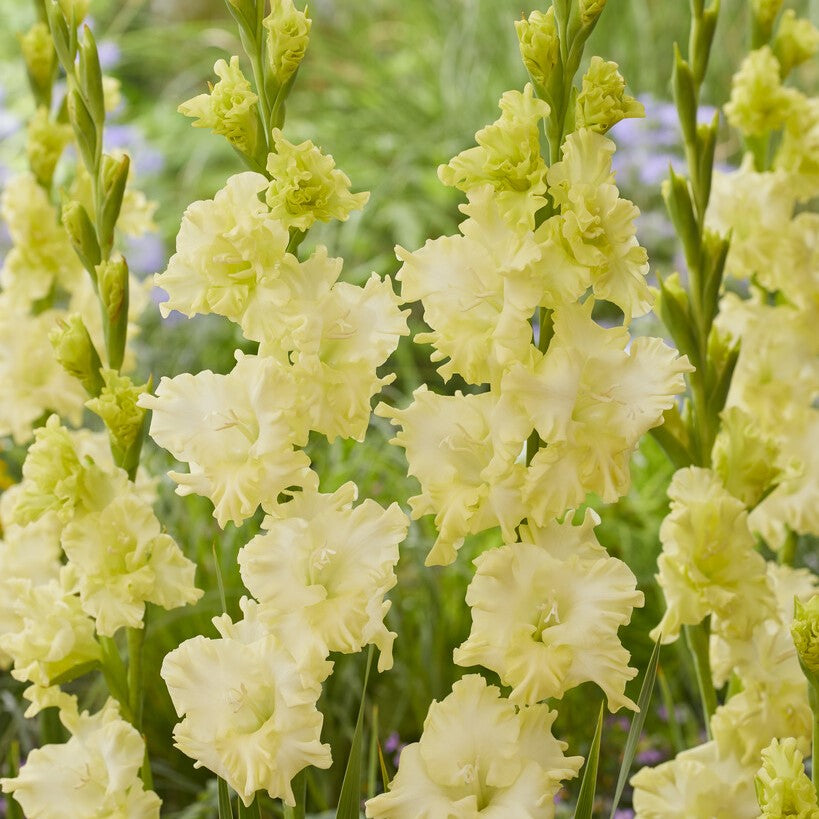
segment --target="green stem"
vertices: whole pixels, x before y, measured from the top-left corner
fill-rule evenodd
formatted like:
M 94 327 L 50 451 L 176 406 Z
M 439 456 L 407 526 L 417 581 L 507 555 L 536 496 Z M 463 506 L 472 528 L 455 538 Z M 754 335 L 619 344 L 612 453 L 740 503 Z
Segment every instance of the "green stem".
M 142 662 L 145 631 L 145 622 L 142 628 L 127 628 L 128 667 L 127 674 L 129 708 L 133 716 L 133 726 L 141 731 L 143 700 L 143 687 L 142 683 L 143 671 L 143 666 Z
M 794 566 L 797 543 L 797 534 L 792 530 L 788 528 L 786 537 L 779 553 L 779 562 L 781 565 Z
M 708 739 L 712 739 L 711 728 L 711 718 L 716 710 L 718 703 L 711 672 L 709 652 L 710 622 L 710 617 L 706 617 L 700 624 L 683 626 L 687 644 L 694 662 L 696 677 L 702 705 L 704 718 Z

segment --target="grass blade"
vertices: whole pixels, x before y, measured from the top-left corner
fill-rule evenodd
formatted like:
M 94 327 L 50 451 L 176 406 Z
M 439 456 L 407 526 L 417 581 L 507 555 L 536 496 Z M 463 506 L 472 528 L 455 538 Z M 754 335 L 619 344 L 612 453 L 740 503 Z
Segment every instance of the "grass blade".
M 661 646 L 659 640 L 655 644 L 645 672 L 638 700 L 639 711 L 633 716 L 625 745 L 623 758 L 621 764 L 611 808 L 610 819 L 613 819 L 628 777 L 647 715 L 656 677 Z
M 261 819 L 261 813 L 257 795 L 255 796 L 249 807 L 245 807 L 241 799 L 238 800 L 238 819 Z
M 228 785 L 221 777 L 217 777 L 218 801 L 218 815 L 219 819 L 233 819 L 233 814 Z
M 373 646 L 371 645 L 368 652 L 365 674 L 360 704 L 353 738 L 347 763 L 336 813 L 336 819 L 359 819 L 360 813 L 359 807 L 361 790 L 360 782 L 362 746 L 363 718 L 367 687 L 373 655 Z
M 595 733 L 586 762 L 583 778 L 573 819 L 591 819 L 596 789 L 598 767 L 604 712 L 604 702 L 601 702 Z

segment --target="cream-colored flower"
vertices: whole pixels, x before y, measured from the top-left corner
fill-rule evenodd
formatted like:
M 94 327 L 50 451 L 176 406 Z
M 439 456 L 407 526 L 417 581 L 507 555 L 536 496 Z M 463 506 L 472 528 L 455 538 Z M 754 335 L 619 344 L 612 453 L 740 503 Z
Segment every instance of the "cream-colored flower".
M 661 634 L 664 643 L 677 639 L 681 625 L 698 625 L 708 614 L 716 614 L 737 633 L 749 636 L 754 626 L 772 612 L 764 603 L 770 598 L 765 561 L 755 548 L 755 541 L 748 528 L 747 513 L 742 502 L 730 495 L 712 471 L 697 466 L 676 471 L 668 491 L 671 508 L 660 529 L 662 552 L 658 560 L 659 573 L 657 579 L 664 593 L 667 609 L 660 623 L 651 634 L 654 639 Z
M 322 681 L 330 669 L 318 658 L 308 666 L 300 666 L 286 646 L 255 621 L 256 609 L 243 598 L 244 621 L 233 624 L 227 616 L 213 619 L 222 637 L 215 639 L 198 636 L 186 641 L 164 658 L 161 671 L 179 717 L 185 717 L 174 729 L 175 745 L 196 762 L 195 767 L 205 767 L 225 779 L 236 791 L 247 806 L 262 788 L 275 798 L 281 798 L 289 805 L 296 804 L 290 780 L 308 764 L 327 769 L 330 764 L 330 748 L 319 741 L 323 717 L 316 707 Z M 307 632 L 287 635 L 295 643 L 311 639 Z
M 465 192 L 473 188 L 488 184 L 495 189 L 499 207 L 513 224 L 530 229 L 534 227 L 534 214 L 546 204 L 546 165 L 540 150 L 541 123 L 549 114 L 550 109 L 547 103 L 536 98 L 531 84 L 527 84 L 523 92 L 509 90 L 503 94 L 499 104 L 502 113 L 499 119 L 476 133 L 477 146 L 463 151 L 437 170 L 440 180 L 446 185 L 453 186 Z
M 794 105 L 798 92 L 782 85 L 779 63 L 768 44 L 751 52 L 744 60 L 733 78 L 730 100 L 723 108 L 730 124 L 747 136 L 763 136 L 768 133 L 782 128 Z
M 452 693 L 444 699 L 431 704 L 420 741 L 406 746 L 402 751 L 399 769 L 387 792 L 366 802 L 366 816 L 375 819 L 441 819 L 446 816 L 455 819 L 505 819 L 524 816 L 533 819 L 551 819 L 554 815 L 553 797 L 560 788 L 561 780 L 574 778 L 582 762 L 581 757 L 563 757 L 566 744 L 553 738 L 550 727 L 556 715 L 543 705 L 518 710 L 501 696 L 498 688 L 489 685 L 478 675 L 467 675 L 454 684 Z
M 105 368 L 100 371 L 104 384 L 99 395 L 87 401 L 86 406 L 103 420 L 110 433 L 113 446 L 123 453 L 127 452 L 141 432 L 146 411 L 135 403 L 148 385 L 136 385 L 129 377 L 120 375 L 117 371 Z
M 296 9 L 292 0 L 272 0 L 270 13 L 263 19 L 263 25 L 267 29 L 266 52 L 268 62 L 276 82 L 282 85 L 292 78 L 304 57 L 309 41 L 309 37 L 312 21 L 306 13 Z
M 170 259 L 167 270 L 155 277 L 155 283 L 169 294 L 169 299 L 159 306 L 164 317 L 175 309 L 189 316 L 199 313 L 216 313 L 241 324 L 246 333 L 258 341 L 259 325 L 265 323 L 260 313 L 269 312 L 289 300 L 290 292 L 286 279 L 298 271 L 298 261 L 285 251 L 290 237 L 286 228 L 270 211 L 259 197 L 267 187 L 268 179 L 260 174 L 246 172 L 232 176 L 212 200 L 194 202 L 186 209 L 177 238 L 177 251 Z
M 637 708 L 624 694 L 625 684 L 638 673 L 628 666 L 629 655 L 616 636 L 620 626 L 629 623 L 633 608 L 644 603 L 643 593 L 636 590 L 636 579 L 624 562 L 608 556 L 597 541 L 592 529 L 599 520 L 589 511 L 582 526 L 573 527 L 570 517 L 563 523 L 552 522 L 543 527 L 520 526 L 521 541 L 482 553 L 475 561 L 477 570 L 465 597 L 472 610 L 472 628 L 468 639 L 454 652 L 455 663 L 466 666 L 480 664 L 499 674 L 501 682 L 512 687 L 510 699 L 518 703 L 532 704 L 551 697 L 561 697 L 568 690 L 590 680 L 602 687 L 612 712 L 623 706 Z
M 788 172 L 794 187 L 794 192 L 800 201 L 806 201 L 816 196 L 819 191 L 819 97 L 805 97 L 801 95 L 795 98 L 794 105 L 786 122 L 782 141 L 774 158 L 774 167 Z
M 229 375 L 222 375 L 206 370 L 194 375 L 185 373 L 175 377 L 162 379 L 154 397 L 144 393 L 137 404 L 153 412 L 150 430 L 151 437 L 177 459 L 189 463 L 189 473 L 174 472 L 168 473 L 178 483 L 177 494 L 198 494 L 209 498 L 214 504 L 214 515 L 222 527 L 228 520 L 238 524 L 254 513 L 261 503 L 268 511 L 276 506 L 278 495 L 289 487 L 314 485 L 315 477 L 306 454 L 294 448 L 306 444 L 307 428 L 296 384 L 289 369 L 272 358 L 243 355 L 237 351 L 237 363 Z
M 10 580 L 6 585 L 12 593 L 11 614 L 17 630 L 0 635 L 0 651 L 11 657 L 14 664 L 11 675 L 19 680 L 26 680 L 42 685 L 48 685 L 63 678 L 69 678 L 89 669 L 100 657 L 100 650 L 94 635 L 94 622 L 82 609 L 79 597 L 70 593 L 61 581 L 54 579 L 36 585 L 29 579 Z
M 260 123 L 257 105 L 258 97 L 253 91 L 249 82 L 242 73 L 238 56 L 231 56 L 229 65 L 224 59 L 217 60 L 213 69 L 219 80 L 209 88 L 211 92 L 199 95 L 179 105 L 178 111 L 186 116 L 194 118 L 193 126 L 209 129 L 215 133 L 223 136 L 240 151 L 250 156 L 255 155 L 260 134 Z
M 766 598 L 764 607 L 772 611 L 771 615 L 757 624 L 750 635 L 733 634 L 729 622 L 725 627 L 719 618 L 712 619 L 712 630 L 710 658 L 715 685 L 722 687 L 735 674 L 745 684 L 752 682 L 771 686 L 787 681 L 795 686 L 802 685 L 803 678 L 790 630 L 794 614 L 794 598 L 805 603 L 819 588 L 819 578 L 811 571 L 768 562 L 767 571 L 773 600 Z
M 267 168 L 272 179 L 265 195 L 272 214 L 288 227 L 306 231 L 317 221 L 327 222 L 333 220 L 346 221 L 352 211 L 362 209 L 370 197 L 368 192 L 354 194 L 350 192 L 350 180 L 341 170 L 337 169 L 332 156 L 325 154 L 309 140 L 296 145 L 288 141 L 277 127 L 272 130 L 272 152 L 268 155 Z
M 111 637 L 120 627 L 141 628 L 146 601 L 170 609 L 196 602 L 203 593 L 194 586 L 195 564 L 186 558 L 170 536 L 161 532 L 159 523 L 150 506 L 135 493 L 118 494 L 101 511 L 76 517 L 62 532 L 61 544 L 69 562 L 64 572 L 71 589 L 79 592 L 84 610 L 95 618 L 97 633 Z
M 0 786 L 7 793 L 12 794 L 28 816 L 40 819 L 63 819 L 67 816 L 77 819 L 159 819 L 161 801 L 155 793 L 145 789 L 139 777 L 139 771 L 144 759 L 145 745 L 138 731 L 120 717 L 116 703 L 109 699 L 101 711 L 91 715 L 87 712 L 78 713 L 76 698 L 61 695 L 60 719 L 73 735 L 66 743 L 46 745 L 30 752 L 17 777 L 0 780 Z M 42 706 L 58 704 L 50 697 Z
M 760 753 L 774 737 L 794 737 L 802 753 L 809 753 L 812 733 L 812 713 L 808 700 L 807 681 L 803 678 L 798 684 L 787 681 L 770 685 L 751 683 L 718 708 L 711 720 L 711 731 L 721 753 L 733 755 L 744 764 L 754 766 L 758 763 Z
M 50 117 L 48 109 L 44 106 L 40 106 L 30 120 L 28 125 L 26 151 L 29 165 L 39 182 L 47 188 L 51 185 L 55 168 L 65 148 L 71 141 L 73 132 L 70 124 L 66 122 L 53 121 Z
M 45 412 L 56 412 L 76 425 L 81 421 L 83 403 L 87 397 L 80 383 L 59 365 L 49 340 L 49 333 L 62 316 L 62 311 L 47 310 L 36 315 L 30 315 L 4 296 L 0 296 L 0 436 L 12 435 L 18 445 L 31 440 L 35 423 Z
M 110 453 L 100 466 L 88 452 L 95 446 L 86 436 L 71 432 L 61 425 L 57 416 L 51 415 L 44 426 L 35 430 L 35 441 L 29 449 L 23 468 L 23 479 L 20 492 L 12 516 L 12 521 L 21 524 L 30 523 L 50 511 L 56 511 L 62 522 L 67 523 L 76 514 L 101 508 L 128 484 L 127 474 L 110 462 Z
M 752 767 L 742 765 L 736 757 L 721 753 L 713 741 L 680 753 L 677 757 L 654 768 L 642 768 L 630 781 L 634 788 L 633 803 L 636 819 L 667 819 L 671 817 L 698 817 L 713 819 L 758 819 L 758 810 L 752 783 L 754 771 Z
M 524 64 L 534 82 L 542 88 L 546 87 L 560 56 L 560 44 L 553 6 L 550 6 L 545 13 L 538 10 L 533 10 L 529 16 L 515 22 L 521 56 Z
M 500 384 L 506 419 L 517 414 L 530 419 L 530 427 L 524 428 L 521 443 L 533 426 L 547 446 L 534 455 L 526 478 L 525 495 L 529 513 L 538 524 L 584 502 L 587 492 L 596 492 L 607 502 L 613 502 L 628 490 L 630 483 L 628 461 L 643 434 L 661 422 L 663 412 L 674 404 L 675 395 L 684 389 L 683 373 L 691 370 L 687 360 L 655 338 L 638 338 L 631 343 L 626 327 L 603 328 L 591 319 L 592 299 L 581 305 L 566 305 L 553 312 L 554 336 L 545 355 L 534 354 L 527 363 L 511 366 Z
M 273 516 L 267 518 L 263 525 L 264 532 L 254 538 L 239 551 L 238 559 L 244 584 L 274 620 L 295 620 L 329 651 L 355 653 L 370 643 L 379 647 L 379 672 L 392 667 L 392 645 L 396 634 L 387 630 L 383 620 L 391 605 L 384 596 L 397 582 L 394 569 L 398 561 L 398 545 L 406 535 L 408 521 L 396 503 L 385 510 L 374 501 L 367 499 L 353 509 L 357 491 L 355 484 L 347 483 L 331 495 L 310 491 L 298 493 Z
M 772 47 L 775 55 L 780 65 L 783 77 L 787 77 L 793 68 L 810 59 L 819 50 L 819 30 L 809 19 L 797 17 L 795 10 L 791 9 L 786 9 L 780 21 Z
M 4 259 L 0 271 L 0 283 L 11 302 L 25 310 L 34 302 L 47 296 L 56 285 L 70 292 L 74 286 L 84 275 L 81 265 L 46 193 L 32 174 L 21 174 L 6 181 L 0 202 L 0 214 L 9 231 L 12 247 Z
M 596 297 L 613 302 L 623 311 L 627 325 L 634 316 L 644 315 L 651 308 L 652 297 L 645 279 L 648 272 L 647 252 L 636 240 L 635 220 L 640 211 L 629 200 L 620 199 L 610 161 L 616 147 L 612 141 L 588 127 L 568 135 L 563 147 L 563 159 L 550 167 L 547 175 L 549 191 L 560 212 L 559 229 L 576 262 L 589 268 L 592 288 Z
M 39 520 L 23 527 L 3 521 L 3 538 L 0 542 L 0 636 L 18 631 L 24 626 L 15 602 L 15 584 L 19 581 L 26 581 L 35 586 L 58 579 L 60 568 L 60 534 L 61 526 L 56 514 L 52 512 L 42 516 Z M 0 668 L 8 669 L 12 662 L 12 657 L 0 650 Z M 13 493 L 14 488 L 3 493 L 3 498 Z
M 809 777 L 805 773 L 802 754 L 797 747 L 796 741 L 792 736 L 781 740 L 774 738 L 762 752 L 762 764 L 755 778 L 757 798 L 762 812 L 761 819 L 784 819 L 789 816 L 798 819 L 817 819 L 819 815 L 819 805 L 815 788 Z
M 293 335 L 294 352 L 290 356 L 298 386 L 298 395 L 308 427 L 325 435 L 332 441 L 337 436 L 363 440 L 369 423 L 372 397 L 395 378 L 395 374 L 378 375 L 377 370 L 396 348 L 400 337 L 409 333 L 406 320 L 409 311 L 401 311 L 390 278 L 381 279 L 374 272 L 363 287 L 339 281 L 312 307 L 313 315 Z M 260 344 L 260 354 L 268 351 L 268 344 Z
M 403 264 L 397 275 L 402 284 L 402 299 L 406 302 L 421 300 L 425 319 L 433 332 L 415 335 L 416 342 L 434 344 L 433 362 L 448 359 L 439 369 L 445 380 L 457 373 L 470 383 L 497 383 L 505 367 L 525 357 L 532 340 L 530 319 L 535 309 L 544 299 L 544 281 L 551 271 L 538 264 L 542 252 L 532 233 L 512 228 L 502 219 L 491 187 L 483 186 L 469 192 L 469 204 L 461 208 L 470 217 L 460 225 L 462 236 L 449 236 L 427 241 L 423 247 L 411 254 L 399 246 L 395 251 Z M 568 294 L 574 299 L 586 288 L 585 283 Z
M 499 525 L 506 539 L 514 540 L 514 528 L 527 513 L 520 495 L 526 468 L 515 460 L 520 450 L 520 443 L 505 444 L 498 439 L 498 402 L 492 393 L 444 396 L 430 392 L 423 385 L 413 393 L 413 403 L 404 410 L 393 409 L 382 403 L 376 407 L 376 414 L 390 419 L 394 425 L 403 427 L 390 442 L 404 447 L 409 465 L 408 472 L 419 480 L 422 492 L 409 500 L 413 518 L 434 513 L 439 535 L 426 560 L 426 565 L 446 565 L 453 562 L 465 536 Z

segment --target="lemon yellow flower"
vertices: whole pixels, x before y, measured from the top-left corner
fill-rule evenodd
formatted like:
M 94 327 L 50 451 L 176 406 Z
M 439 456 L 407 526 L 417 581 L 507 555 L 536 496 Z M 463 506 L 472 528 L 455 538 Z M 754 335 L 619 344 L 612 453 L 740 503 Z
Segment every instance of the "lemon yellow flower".
M 816 819 L 819 815 L 819 806 L 814 785 L 805 773 L 802 754 L 798 749 L 796 741 L 793 737 L 787 737 L 781 740 L 774 738 L 762 752 L 762 764 L 755 778 L 757 798 L 762 812 L 762 819 L 781 819 L 785 817 L 795 817 L 799 819 Z

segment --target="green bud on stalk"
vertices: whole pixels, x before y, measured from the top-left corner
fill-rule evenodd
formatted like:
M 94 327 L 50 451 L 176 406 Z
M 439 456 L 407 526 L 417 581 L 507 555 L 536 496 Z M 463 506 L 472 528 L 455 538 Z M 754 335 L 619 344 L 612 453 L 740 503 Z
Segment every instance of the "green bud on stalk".
M 123 257 L 117 256 L 102 262 L 96 267 L 99 294 L 103 313 L 103 324 L 107 346 L 109 366 L 117 371 L 122 367 L 127 331 L 127 319 L 129 299 L 129 275 L 127 263 Z
M 107 256 L 113 246 L 114 230 L 121 208 L 130 169 L 130 160 L 128 155 L 124 154 L 118 158 L 106 154 L 102 156 L 100 179 L 100 197 L 98 222 L 99 240 L 103 256 Z
M 78 76 L 81 91 L 87 103 L 88 110 L 93 121 L 98 127 L 102 127 L 105 117 L 105 109 L 102 76 L 97 48 L 93 35 L 89 27 L 85 24 L 79 44 L 79 69 Z
M 58 323 L 49 334 L 49 339 L 54 350 L 56 359 L 65 370 L 80 382 L 88 394 L 94 397 L 99 395 L 104 383 L 100 374 L 101 360 L 80 315 L 75 313 Z
M 529 74 L 539 91 L 547 88 L 551 76 L 560 58 L 560 45 L 554 13 L 554 7 L 550 6 L 546 13 L 535 10 L 529 16 L 515 23 L 522 60 Z
M 687 180 L 670 169 L 670 178 L 662 183 L 662 194 L 673 223 L 678 234 L 682 239 L 689 271 L 698 271 L 700 263 L 700 236 L 696 218 L 694 214 L 690 192 Z
M 84 206 L 79 201 L 69 200 L 64 194 L 62 207 L 61 220 L 67 232 L 75 251 L 92 278 L 96 283 L 96 266 L 100 263 L 102 256 L 94 227 Z
M 98 130 L 83 97 L 78 88 L 74 87 L 68 92 L 67 102 L 69 118 L 73 127 L 78 147 L 84 163 L 89 172 L 93 174 L 97 166 L 98 158 L 98 152 L 101 147 L 98 138 Z
M 587 26 L 596 21 L 602 12 L 606 4 L 606 0 L 580 0 L 579 6 L 580 10 L 580 21 L 583 26 Z
M 51 99 L 51 90 L 57 67 L 57 57 L 48 25 L 42 22 L 36 22 L 25 34 L 18 36 L 26 68 L 29 83 L 38 105 L 49 106 Z
M 815 594 L 805 605 L 797 598 L 795 598 L 794 620 L 791 626 L 791 635 L 795 645 L 802 668 L 811 683 L 816 686 L 819 679 L 819 594 Z

